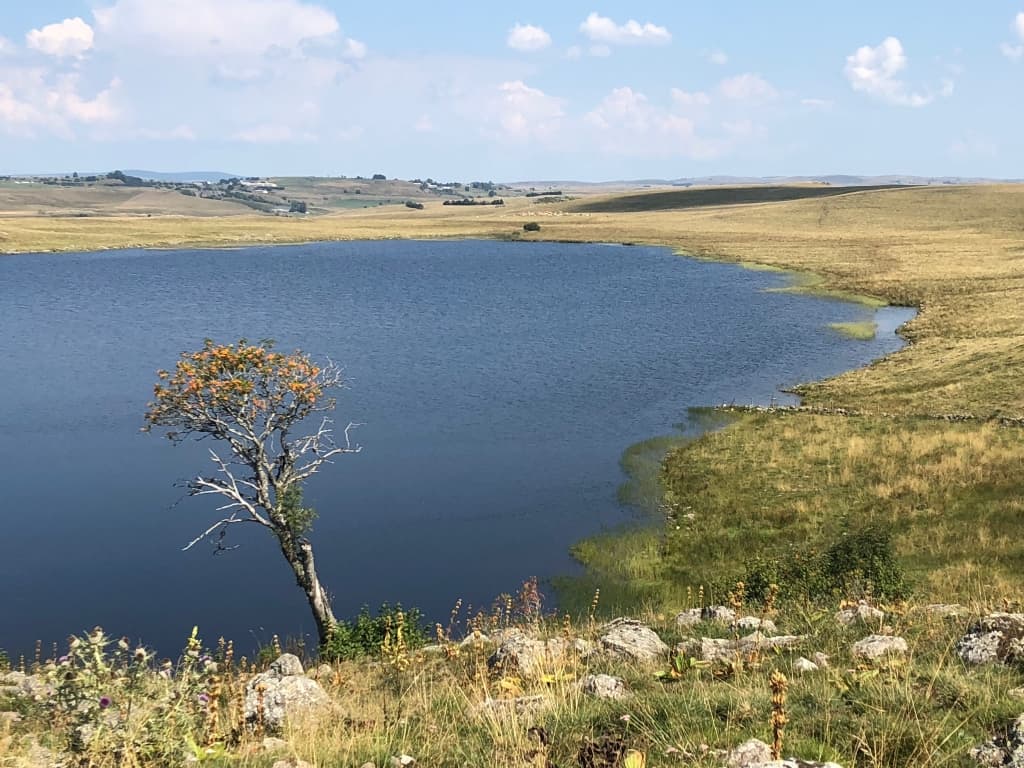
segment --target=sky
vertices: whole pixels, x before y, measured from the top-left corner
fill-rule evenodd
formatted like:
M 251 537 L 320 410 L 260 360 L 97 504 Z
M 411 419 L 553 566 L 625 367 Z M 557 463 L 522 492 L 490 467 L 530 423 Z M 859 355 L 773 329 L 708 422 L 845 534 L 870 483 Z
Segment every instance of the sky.
M 350 2 L 314 0 L 0 0 L 0 174 L 132 169 L 224 172 L 247 175 L 372 175 L 469 181 L 664 179 L 711 175 L 895 174 L 1024 178 L 1024 0 L 883 0 L 837 3 L 818 0 L 693 2 L 481 0 Z

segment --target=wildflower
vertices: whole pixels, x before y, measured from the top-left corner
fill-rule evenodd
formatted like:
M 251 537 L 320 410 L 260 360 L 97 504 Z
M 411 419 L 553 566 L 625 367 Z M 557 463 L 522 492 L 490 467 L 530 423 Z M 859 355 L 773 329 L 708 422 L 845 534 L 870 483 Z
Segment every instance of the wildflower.
M 619 719 L 623 722 L 628 724 L 630 721 L 630 716 L 628 713 L 626 714 L 621 715 Z
M 134 658 L 136 662 L 141 663 L 145 662 L 148 658 L 148 654 L 144 648 L 140 646 L 134 652 Z
M 70 663 L 70 655 L 63 655 L 57 660 L 59 665 L 65 665 Z
M 129 641 L 127 637 L 121 637 L 117 644 L 118 648 L 122 651 L 127 651 L 129 647 Z
M 208 705 L 210 701 L 210 697 L 207 693 L 203 692 L 203 693 L 198 694 L 197 699 L 200 704 L 204 706 Z
M 108 696 L 104 696 L 99 699 L 99 707 L 102 709 L 107 709 L 111 704 L 111 700 Z

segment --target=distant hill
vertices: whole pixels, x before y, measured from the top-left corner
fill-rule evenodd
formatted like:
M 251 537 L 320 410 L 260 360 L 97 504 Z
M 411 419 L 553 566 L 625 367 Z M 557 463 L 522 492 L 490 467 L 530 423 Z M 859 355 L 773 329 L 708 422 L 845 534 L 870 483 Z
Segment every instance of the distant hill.
M 224 172 L 208 171 L 174 172 L 160 172 L 145 170 L 132 170 L 124 169 L 124 174 L 131 176 L 135 176 L 146 180 L 177 183 L 204 182 L 214 182 L 231 178 L 244 178 L 243 175 Z

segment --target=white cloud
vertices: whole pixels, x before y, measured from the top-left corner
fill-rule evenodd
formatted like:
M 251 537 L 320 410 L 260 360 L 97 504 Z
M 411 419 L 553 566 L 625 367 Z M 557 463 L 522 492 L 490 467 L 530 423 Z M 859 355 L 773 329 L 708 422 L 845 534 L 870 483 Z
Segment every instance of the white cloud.
M 834 102 L 830 100 L 815 98 L 802 98 L 800 101 L 801 105 L 812 109 L 821 110 L 829 110 L 834 106 Z
M 607 57 L 611 55 L 611 49 L 608 45 L 593 45 L 589 47 L 588 52 L 590 56 L 601 58 Z
M 577 45 L 573 45 L 568 48 L 565 53 L 565 58 L 572 60 L 579 59 L 582 55 L 582 48 Z
M 1013 24 L 1014 29 L 1021 43 L 1015 44 L 1003 43 L 1001 46 L 1002 53 L 1010 59 L 1017 60 L 1024 56 L 1024 11 L 1016 15 Z
M 729 59 L 727 54 L 720 50 L 715 50 L 707 53 L 707 60 L 711 63 L 718 65 L 723 65 L 727 64 Z
M 93 28 L 79 17 L 75 17 L 37 29 L 33 29 L 26 34 L 26 44 L 30 48 L 55 57 L 80 57 L 92 48 L 94 43 L 94 33 Z
M 538 89 L 530 87 L 520 80 L 504 82 L 499 88 L 499 93 L 492 109 L 493 132 L 504 138 L 516 141 L 525 141 L 533 139 L 549 140 L 557 135 L 564 117 L 564 101 L 557 97 L 551 96 Z
M 752 73 L 745 73 L 723 80 L 719 85 L 719 90 L 724 97 L 731 100 L 752 103 L 761 103 L 774 100 L 778 97 L 778 92 L 771 84 L 758 74 Z
M 431 117 L 427 114 L 423 114 L 417 119 L 413 125 L 413 130 L 419 133 L 428 133 L 434 131 L 434 125 Z
M 135 132 L 134 136 L 141 139 L 157 141 L 194 141 L 198 139 L 197 134 L 191 126 L 183 124 L 167 130 L 157 129 L 142 129 Z
M 368 49 L 365 43 L 351 38 L 346 38 L 343 45 L 342 52 L 342 57 L 350 59 L 361 59 L 365 58 Z
M 670 42 L 672 37 L 669 31 L 664 27 L 648 22 L 643 24 L 631 19 L 621 26 L 611 19 L 593 11 L 580 26 L 580 31 L 594 42 L 615 45 L 627 45 L 662 44 Z
M 671 88 L 671 95 L 674 103 L 681 108 L 686 109 L 696 107 L 704 107 L 710 105 L 711 99 L 704 91 L 689 92 L 676 88 Z
M 298 0 L 130 0 L 116 0 L 115 4 L 94 10 L 95 23 L 103 45 L 122 49 L 126 47 L 141 48 L 149 52 L 181 57 L 203 56 L 225 57 L 263 54 L 272 49 L 294 51 L 304 44 L 322 40 L 338 34 L 339 25 L 335 15 L 327 9 Z
M 889 36 L 877 47 L 863 46 L 847 57 L 844 73 L 854 90 L 865 93 L 879 100 L 898 106 L 921 107 L 931 103 L 935 98 L 932 93 L 913 91 L 898 75 L 907 67 L 907 58 L 901 43 L 897 38 Z M 952 80 L 943 83 L 942 95 L 952 94 Z
M 718 142 L 705 140 L 698 135 L 694 119 L 676 114 L 651 104 L 647 96 L 628 87 L 612 89 L 599 105 L 584 117 L 584 123 L 594 132 L 597 142 L 604 152 L 628 155 L 678 156 L 703 159 L 717 156 L 724 147 Z
M 550 34 L 540 27 L 528 24 L 524 25 L 518 23 L 509 31 L 506 42 L 508 47 L 520 51 L 529 52 L 541 50 L 551 45 L 552 41 Z
M 0 71 L 0 130 L 16 135 L 33 136 L 42 131 L 67 138 L 73 137 L 75 126 L 97 126 L 117 122 L 123 116 L 115 101 L 115 94 L 122 84 L 116 78 L 92 97 L 83 96 L 80 86 L 80 75 L 76 73 L 54 76 L 45 69 L 36 67 Z
M 16 50 L 14 45 L 11 41 L 0 35 L 0 56 L 13 55 Z

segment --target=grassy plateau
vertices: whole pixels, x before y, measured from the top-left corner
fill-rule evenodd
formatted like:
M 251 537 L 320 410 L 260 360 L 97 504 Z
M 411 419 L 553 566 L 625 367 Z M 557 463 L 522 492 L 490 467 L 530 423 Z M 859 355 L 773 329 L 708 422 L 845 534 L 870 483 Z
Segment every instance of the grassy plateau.
M 726 426 L 695 440 L 655 439 L 628 450 L 622 461 L 632 478 L 621 498 L 652 512 L 644 524 L 581 541 L 574 551 L 588 573 L 565 588 L 567 617 L 538 616 L 530 606 L 461 618 L 432 653 L 395 643 L 395 633 L 363 656 L 336 661 L 319 673 L 334 707 L 328 715 L 297 719 L 285 729 L 280 754 L 265 751 L 259 731 L 186 718 L 155 736 L 183 761 L 192 743 L 202 743 L 196 758 L 213 764 L 259 768 L 289 757 L 325 766 L 387 765 L 393 756 L 412 755 L 421 766 L 621 766 L 627 748 L 642 752 L 649 766 L 722 766 L 725 751 L 753 736 L 772 742 L 772 671 L 789 676 L 784 753 L 851 766 L 977 766 L 967 753 L 1024 711 L 1024 669 L 1018 665 L 967 668 L 953 649 L 973 617 L 997 608 L 1019 610 L 1024 583 L 1024 386 L 1024 185 L 855 189 L 819 187 L 660 190 L 543 202 L 508 195 L 505 207 L 454 207 L 427 200 L 423 211 L 394 206 L 348 210 L 303 218 L 238 215 L 125 216 L 106 208 L 88 216 L 8 214 L 0 217 L 0 250 L 11 253 L 133 247 L 205 247 L 370 238 L 501 238 L 664 245 L 691 256 L 797 273 L 790 289 L 868 303 L 912 305 L 921 311 L 903 331 L 908 347 L 865 368 L 799 387 L 803 409 L 735 411 Z M 600 657 L 559 659 L 534 676 L 489 671 L 485 640 L 459 647 L 457 637 L 515 624 L 538 636 L 594 640 L 602 614 L 640 616 L 670 644 L 685 637 L 731 637 L 733 630 L 708 623 L 680 631 L 673 618 L 681 609 L 727 602 L 748 613 L 774 619 L 783 633 L 808 636 L 799 651 L 772 652 L 726 665 L 639 665 Z M 44 703 L 0 695 L 0 767 L 37 765 L 68 748 L 68 729 Z M 865 531 L 880 531 L 901 574 L 883 583 L 862 579 L 811 594 L 809 586 L 830 575 L 805 565 L 822 554 L 835 554 Z M 75 753 L 76 766 L 155 765 L 140 746 L 112 748 L 98 738 Z M 870 662 L 851 656 L 851 644 L 873 631 L 908 640 L 908 654 Z M 607 702 L 582 694 L 575 683 L 591 671 L 620 675 L 630 694 Z M 843 599 L 866 599 L 886 612 L 873 626 L 839 627 L 832 617 Z M 831 656 L 830 668 L 797 676 L 793 660 L 818 650 Z M 224 686 L 242 685 L 252 666 L 223 665 Z M 924 610 L 926 603 L 963 603 L 964 613 L 947 617 Z M 856 339 L 875 334 L 873 323 L 834 329 Z M 515 706 L 522 696 L 540 696 L 538 708 Z M 224 719 L 231 721 L 231 695 L 224 693 Z M 540 232 L 523 232 L 526 222 L 539 222 Z M 756 592 L 770 580 L 781 589 Z

